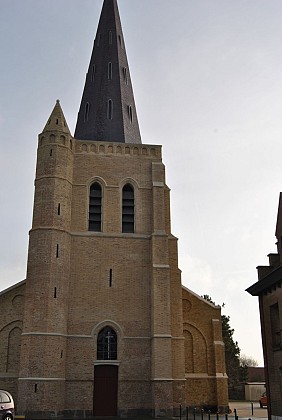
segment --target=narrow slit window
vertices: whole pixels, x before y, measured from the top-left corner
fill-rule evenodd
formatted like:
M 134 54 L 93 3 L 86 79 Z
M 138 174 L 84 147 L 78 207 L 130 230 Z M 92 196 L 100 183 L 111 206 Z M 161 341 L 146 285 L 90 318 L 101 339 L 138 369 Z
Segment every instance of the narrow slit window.
M 109 45 L 112 45 L 113 41 L 112 31 L 109 31 Z
M 61 209 L 60 202 L 58 205 L 57 214 L 60 215 Z
M 127 68 L 125 67 L 123 67 L 123 75 L 125 84 L 128 85 L 128 75 Z
M 90 105 L 88 101 L 85 106 L 84 121 L 85 122 L 87 122 L 89 118 Z
M 54 287 L 54 298 L 57 298 L 57 289 L 58 288 Z
M 52 149 L 50 149 L 50 157 L 52 157 Z
M 109 62 L 108 65 L 108 80 L 112 80 L 112 75 L 113 75 L 112 73 L 113 67 L 111 62 Z
M 59 258 L 59 244 L 57 244 L 56 249 L 56 258 Z
M 37 393 L 37 389 L 38 387 L 36 383 L 34 387 L 34 392 Z
M 130 123 L 132 124 L 133 120 L 133 115 L 132 108 L 129 104 L 128 109 L 128 115 Z
M 117 360 L 117 335 L 115 331 L 110 327 L 104 327 L 99 333 L 97 339 L 97 360 Z
M 112 287 L 112 269 L 110 269 L 109 276 L 109 287 Z
M 135 206 L 134 199 L 134 190 L 132 186 L 130 184 L 126 184 L 123 188 L 122 193 L 122 232 L 125 233 L 134 233 L 134 215 L 135 211 L 134 206 Z
M 95 182 L 97 183 L 92 184 L 90 188 L 89 207 L 89 231 L 101 232 L 102 224 L 102 189 L 99 183 Z
M 110 120 L 114 119 L 113 118 L 113 102 L 110 98 L 108 101 L 107 110 L 107 118 Z
M 100 32 L 99 34 L 98 32 L 97 39 L 97 46 L 100 46 L 101 36 Z

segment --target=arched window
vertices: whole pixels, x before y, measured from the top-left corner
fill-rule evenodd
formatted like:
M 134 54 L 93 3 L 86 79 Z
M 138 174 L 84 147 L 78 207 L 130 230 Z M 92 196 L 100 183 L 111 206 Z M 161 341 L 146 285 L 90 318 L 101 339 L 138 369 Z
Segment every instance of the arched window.
M 122 232 L 127 233 L 133 233 L 134 231 L 134 191 L 133 187 L 129 184 L 127 184 L 123 187 L 122 194 Z
M 116 333 L 111 327 L 107 326 L 100 331 L 98 335 L 97 342 L 97 360 L 117 360 L 117 337 Z
M 97 46 L 100 46 L 101 37 L 101 33 L 98 33 L 97 38 L 95 39 Z
M 84 121 L 84 122 L 88 121 L 89 117 L 90 105 L 88 101 L 85 106 Z
M 123 74 L 124 80 L 126 85 L 128 85 L 128 77 L 127 68 L 125 67 L 123 67 Z
M 96 182 L 91 185 L 90 189 L 89 206 L 89 231 L 101 232 L 102 220 L 102 189 L 99 183 Z
M 128 115 L 130 123 L 132 124 L 133 120 L 133 113 L 132 108 L 129 104 L 128 109 Z
M 113 102 L 110 98 L 108 101 L 107 112 L 107 118 L 111 120 L 113 119 Z

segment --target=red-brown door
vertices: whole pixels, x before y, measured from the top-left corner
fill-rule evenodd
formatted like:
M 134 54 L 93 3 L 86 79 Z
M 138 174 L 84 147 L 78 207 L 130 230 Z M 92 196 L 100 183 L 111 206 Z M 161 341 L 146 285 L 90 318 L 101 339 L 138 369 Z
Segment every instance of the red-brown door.
M 93 410 L 94 416 L 117 416 L 117 406 L 118 384 L 118 366 L 112 365 L 101 365 L 99 366 L 95 366 L 94 373 L 94 387 Z

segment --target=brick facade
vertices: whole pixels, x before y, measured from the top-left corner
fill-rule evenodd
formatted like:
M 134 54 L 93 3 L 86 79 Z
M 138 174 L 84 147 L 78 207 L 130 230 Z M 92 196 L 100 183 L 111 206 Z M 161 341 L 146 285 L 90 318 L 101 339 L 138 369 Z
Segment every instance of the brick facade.
M 170 233 L 169 206 L 169 191 L 165 183 L 165 169 L 161 159 L 161 146 L 76 141 L 70 135 L 58 102 L 50 118 L 51 123 L 39 137 L 38 155 L 35 188 L 33 224 L 30 235 L 27 277 L 26 282 L 1 294 L 2 304 L 11 308 L 5 315 L 1 329 L 1 369 L 0 386 L 12 391 L 17 397 L 17 410 L 21 413 L 33 413 L 43 412 L 47 415 L 65 413 L 89 415 L 93 409 L 93 392 L 94 366 L 105 362 L 97 360 L 97 335 L 104 326 L 110 326 L 116 331 L 118 339 L 118 356 L 115 362 L 118 366 L 118 413 L 123 416 L 148 413 L 154 416 L 170 416 L 182 405 L 225 408 L 228 404 L 227 387 L 219 309 L 183 287 L 177 260 L 177 239 Z M 121 203 L 122 187 L 129 182 L 135 190 L 135 233 L 121 233 Z M 96 181 L 102 186 L 102 232 L 89 232 L 88 227 L 89 191 L 91 184 Z M 21 364 L 13 363 L 18 356 L 21 344 Z M 52 120 L 60 121 L 59 127 L 52 126 Z M 12 362 L 15 368 L 12 377 L 9 371 Z M 14 311 L 13 303 L 17 302 L 18 316 Z M 20 345 L 19 327 L 22 331 Z M 112 278 L 109 284 L 110 269 Z
M 247 291 L 254 296 L 258 296 L 261 325 L 262 339 L 264 357 L 265 369 L 266 389 L 268 401 L 268 414 L 270 419 L 277 420 L 282 420 L 282 402 L 281 398 L 282 384 L 282 315 L 282 291 L 281 287 L 282 283 L 282 193 L 280 193 L 280 198 L 276 228 L 277 248 L 277 253 L 272 253 L 268 255 L 269 261 L 269 266 L 258 266 L 258 282 L 248 288 Z
M 6 309 L 0 321 L 0 387 L 12 392 L 17 403 L 17 412 L 31 418 L 109 416 L 133 417 L 146 416 L 169 418 L 179 413 L 179 406 L 207 407 L 225 411 L 228 405 L 227 384 L 219 309 L 182 287 L 178 262 L 177 239 L 171 234 L 169 189 L 166 185 L 161 146 L 141 144 L 132 88 L 116 0 L 105 0 L 87 76 L 76 130 L 77 138 L 72 137 L 58 100 L 38 140 L 33 219 L 30 233 L 26 281 L 0 293 L 0 305 Z

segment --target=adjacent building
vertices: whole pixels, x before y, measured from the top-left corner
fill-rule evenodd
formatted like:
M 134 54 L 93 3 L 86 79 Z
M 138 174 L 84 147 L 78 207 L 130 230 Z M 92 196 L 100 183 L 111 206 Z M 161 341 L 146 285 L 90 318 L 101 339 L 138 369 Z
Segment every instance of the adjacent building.
M 31 418 L 109 416 L 131 417 L 136 416 L 169 417 L 178 412 L 180 405 L 225 411 L 228 405 L 227 382 L 222 336 L 220 307 L 216 307 L 182 286 L 178 262 L 177 241 L 170 229 L 170 201 L 160 145 L 142 144 L 125 46 L 116 0 L 104 0 L 103 6 L 84 88 L 74 137 L 70 131 L 58 100 L 38 139 L 33 218 L 30 234 L 26 280 L 0 292 L 1 317 L 0 322 L 0 387 L 11 391 L 15 396 L 18 413 Z
M 280 197 L 277 221 L 276 229 L 277 247 L 277 253 L 272 253 L 268 255 L 269 261 L 269 266 L 258 266 L 258 282 L 247 289 L 250 294 L 254 296 L 258 296 L 261 325 L 262 340 L 265 366 L 266 380 L 266 389 L 268 401 L 269 418 L 273 420 L 282 420 L 282 414 L 282 337 L 281 333 L 282 329 L 282 268 L 282 195 L 280 192 Z

